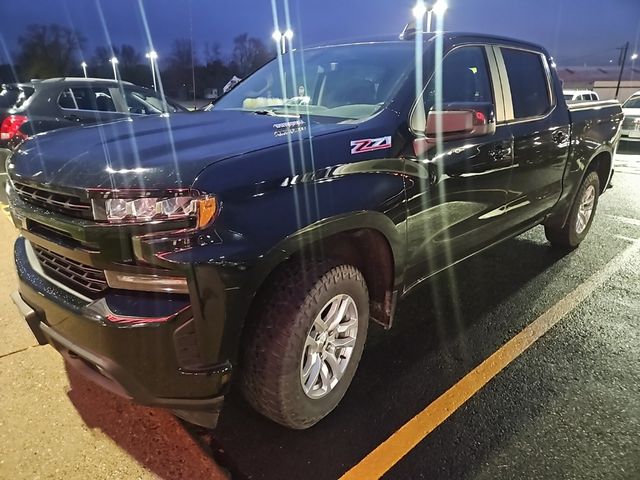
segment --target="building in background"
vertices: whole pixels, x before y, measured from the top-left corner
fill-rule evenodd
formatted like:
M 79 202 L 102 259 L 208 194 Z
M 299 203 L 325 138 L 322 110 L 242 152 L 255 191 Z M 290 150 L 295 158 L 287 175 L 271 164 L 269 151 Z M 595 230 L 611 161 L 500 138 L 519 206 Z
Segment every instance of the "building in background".
M 557 67 L 557 71 L 559 76 L 563 82 L 563 89 L 585 89 L 594 90 L 602 100 L 614 99 L 620 71 L 619 65 L 609 65 L 607 66 L 573 66 Z M 626 99 L 633 93 L 640 90 L 640 68 L 627 64 L 623 73 L 618 99 L 622 101 Z

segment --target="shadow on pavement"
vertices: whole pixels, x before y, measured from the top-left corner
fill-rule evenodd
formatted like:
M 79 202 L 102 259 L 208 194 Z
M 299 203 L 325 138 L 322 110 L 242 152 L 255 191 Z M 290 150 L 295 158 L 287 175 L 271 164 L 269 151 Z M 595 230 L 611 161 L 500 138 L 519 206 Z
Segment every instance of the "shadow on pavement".
M 543 294 L 547 283 L 534 280 L 564 256 L 547 244 L 532 242 L 521 237 L 509 241 L 438 275 L 416 289 L 400 303 L 393 328 L 387 333 L 376 327 L 370 329 L 366 349 L 351 387 L 336 410 L 314 427 L 305 431 L 288 430 L 254 413 L 236 392 L 228 398 L 217 429 L 204 437 L 212 442 L 211 448 L 218 451 L 217 459 L 230 458 L 232 463 L 227 466 L 237 478 L 265 479 L 286 478 L 336 479 L 520 330 L 530 321 L 534 306 Z M 526 297 L 521 291 L 526 284 Z
M 219 479 L 226 478 L 219 467 L 210 460 L 182 427 L 178 420 L 167 411 L 140 406 L 101 388 L 85 378 L 69 366 L 65 364 L 71 387 L 68 396 L 88 427 L 93 429 L 98 428 L 107 435 L 139 463 L 159 477 L 165 479 Z

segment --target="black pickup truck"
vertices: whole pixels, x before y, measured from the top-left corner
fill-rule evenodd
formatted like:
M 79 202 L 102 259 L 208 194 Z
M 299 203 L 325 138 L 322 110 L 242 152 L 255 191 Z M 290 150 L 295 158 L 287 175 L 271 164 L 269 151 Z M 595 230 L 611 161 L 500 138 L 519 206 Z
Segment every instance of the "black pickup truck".
M 214 427 L 233 376 L 250 404 L 271 419 L 291 428 L 308 428 L 337 406 L 352 380 L 363 351 L 370 322 L 391 328 L 397 300 L 435 273 L 539 224 L 553 246 L 575 249 L 588 233 L 600 196 L 609 186 L 622 114 L 617 102 L 581 103 L 567 108 L 551 56 L 539 46 L 500 37 L 455 33 L 412 35 L 409 31 L 404 38 L 312 48 L 279 56 L 222 97 L 209 112 L 133 119 L 34 136 L 7 161 L 12 217 L 21 234 L 14 247 L 20 290 L 12 296 L 39 342 L 52 344 L 73 366 L 106 388 L 147 405 L 167 408 L 191 422 Z

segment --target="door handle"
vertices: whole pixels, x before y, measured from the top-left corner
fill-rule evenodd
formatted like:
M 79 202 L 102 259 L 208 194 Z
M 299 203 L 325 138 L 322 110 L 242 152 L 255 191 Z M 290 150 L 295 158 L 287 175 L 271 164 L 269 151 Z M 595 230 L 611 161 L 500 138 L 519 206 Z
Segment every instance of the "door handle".
M 562 143 L 567 139 L 568 135 L 564 132 L 560 130 L 558 130 L 553 134 L 552 138 L 554 142 L 554 143 L 558 144 Z
M 64 117 L 67 120 L 75 122 L 80 122 L 81 120 L 81 118 L 79 116 L 75 115 L 68 115 Z
M 489 155 L 492 160 L 496 161 L 500 161 L 512 155 L 512 149 L 510 146 L 506 146 L 498 145 L 493 149 L 489 151 Z

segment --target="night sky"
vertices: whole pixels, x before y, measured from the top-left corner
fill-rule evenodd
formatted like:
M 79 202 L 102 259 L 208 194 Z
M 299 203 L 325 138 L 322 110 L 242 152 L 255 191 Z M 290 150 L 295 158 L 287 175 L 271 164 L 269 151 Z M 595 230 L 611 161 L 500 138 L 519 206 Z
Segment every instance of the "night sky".
M 58 23 L 77 28 L 88 40 L 84 55 L 89 59 L 97 45 L 130 43 L 143 52 L 150 48 L 143 18 L 147 19 L 151 40 L 160 57 L 167 54 L 175 37 L 193 38 L 199 53 L 207 42 L 220 44 L 224 57 L 230 54 L 233 38 L 244 31 L 269 43 L 274 26 L 270 0 L 22 0 L 17 8 L 6 8 L 10 0 L 0 0 L 0 63 L 5 63 L 17 47 L 17 37 L 29 23 Z M 631 51 L 640 51 L 640 0 L 448 0 L 449 8 L 445 16 L 445 29 L 506 35 L 539 43 L 548 48 L 560 65 L 603 65 L 618 59 L 616 48 L 631 41 Z M 289 0 L 291 25 L 296 35 L 293 43 L 297 46 L 399 33 L 410 16 L 415 0 Z M 285 23 L 285 0 L 275 0 L 282 31 Z

